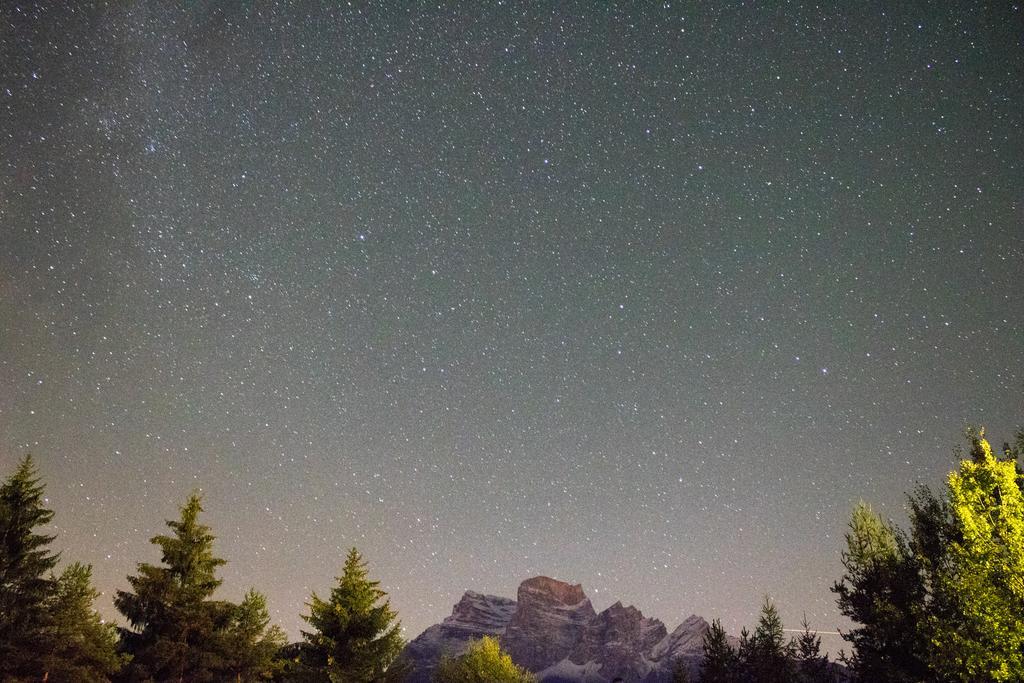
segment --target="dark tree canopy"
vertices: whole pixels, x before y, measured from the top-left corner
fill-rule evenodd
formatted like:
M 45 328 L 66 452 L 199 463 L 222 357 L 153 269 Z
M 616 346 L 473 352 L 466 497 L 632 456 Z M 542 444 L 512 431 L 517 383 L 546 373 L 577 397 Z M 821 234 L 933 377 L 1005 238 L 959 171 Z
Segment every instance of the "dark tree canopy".
M 117 608 L 128 620 L 130 627 L 121 629 L 122 643 L 133 659 L 127 669 L 127 681 L 162 680 L 212 681 L 225 665 L 219 632 L 229 624 L 234 606 L 210 599 L 220 584 L 215 570 L 226 562 L 214 556 L 212 547 L 214 538 L 207 526 L 199 523 L 198 516 L 202 510 L 200 496 L 192 494 L 181 509 L 180 519 L 166 522 L 173 534 L 155 536 L 150 541 L 161 548 L 162 566 L 140 562 L 137 575 L 127 577 L 132 591 L 118 591 L 114 601 Z
M 50 551 L 49 546 L 55 537 L 38 532 L 39 528 L 49 524 L 53 518 L 53 512 L 44 506 L 44 491 L 31 456 L 25 456 L 13 475 L 0 486 L 0 680 L 41 675 L 41 665 L 38 659 L 38 650 L 48 637 L 48 603 L 53 597 L 56 587 L 50 572 L 58 562 L 58 555 Z

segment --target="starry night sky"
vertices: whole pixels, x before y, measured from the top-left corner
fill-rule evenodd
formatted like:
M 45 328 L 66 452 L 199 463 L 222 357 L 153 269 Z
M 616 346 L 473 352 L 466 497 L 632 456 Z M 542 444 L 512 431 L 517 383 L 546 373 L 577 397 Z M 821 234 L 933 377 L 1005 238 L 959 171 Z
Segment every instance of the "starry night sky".
M 92 562 L 104 612 L 138 562 L 159 559 L 148 540 L 198 486 L 226 565 L 221 595 L 236 600 L 250 584 L 267 593 L 274 618 L 295 637 L 310 590 L 327 593 L 350 545 L 360 548 L 401 614 L 409 637 L 442 618 L 466 588 L 513 597 L 519 581 L 539 573 L 581 583 L 599 610 L 618 598 L 674 626 L 690 613 L 720 618 L 731 632 L 754 622 L 764 593 L 775 597 L 789 627 L 806 611 L 814 628 L 842 626 L 831 593 L 850 509 L 862 497 L 898 520 L 915 481 L 941 485 L 965 422 L 984 423 L 997 443 L 1021 426 L 1024 394 L 1024 10 L 1015 3 L 845 3 L 843 9 L 798 3 L 322 3 L 113 3 L 77 9 L 11 1 L 0 12 L 0 464 L 6 477 L 26 451 L 35 454 L 45 480 L 64 558 Z

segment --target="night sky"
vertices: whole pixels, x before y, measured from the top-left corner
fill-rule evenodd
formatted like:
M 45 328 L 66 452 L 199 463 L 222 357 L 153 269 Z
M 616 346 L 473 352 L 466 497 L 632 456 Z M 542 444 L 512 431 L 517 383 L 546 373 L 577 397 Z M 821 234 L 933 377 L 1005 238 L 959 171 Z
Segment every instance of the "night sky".
M 775 597 L 789 627 L 806 612 L 814 628 L 843 626 L 830 593 L 851 508 L 861 497 L 898 521 L 915 481 L 942 484 L 965 422 L 983 423 L 998 444 L 1024 421 L 1024 14 L 1015 2 L 963 3 L 699 3 L 285 3 L 122 3 L 78 8 L 10 1 L 0 12 L 0 475 L 31 451 L 44 477 L 64 559 L 92 562 L 104 612 L 138 562 L 159 559 L 149 542 L 194 488 L 201 488 L 224 568 L 221 596 L 238 600 L 250 584 L 267 593 L 274 619 L 296 637 L 309 592 L 327 593 L 350 545 L 360 548 L 412 635 L 444 617 L 465 589 L 511 596 L 522 579 L 541 574 L 581 583 L 599 610 L 618 598 L 674 626 L 691 613 L 720 618 L 730 632 L 755 621 L 764 593 Z

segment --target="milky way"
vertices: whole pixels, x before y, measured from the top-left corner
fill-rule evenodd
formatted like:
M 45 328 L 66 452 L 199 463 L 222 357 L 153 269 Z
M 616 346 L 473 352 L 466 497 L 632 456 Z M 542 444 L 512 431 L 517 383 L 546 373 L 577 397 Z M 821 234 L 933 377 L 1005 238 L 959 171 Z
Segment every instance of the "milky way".
M 513 596 L 519 581 L 539 573 L 581 583 L 599 609 L 618 598 L 673 626 L 691 613 L 720 618 L 731 632 L 754 621 L 764 593 L 776 599 L 788 626 L 842 627 L 832 596 L 849 509 L 861 497 L 898 520 L 915 481 L 941 485 L 965 422 L 984 423 L 999 441 L 1022 424 L 1024 352 L 1024 11 L 1014 3 L 854 3 L 840 9 L 793 3 L 534 3 L 266 3 L 117 3 L 78 10 L 5 1 L 0 29 L 0 463 L 5 477 L 26 452 L 34 453 L 45 479 L 64 559 L 92 562 L 104 612 L 137 563 L 159 558 L 149 542 L 193 488 L 201 488 L 224 567 L 222 595 L 236 600 L 250 584 L 267 593 L 275 619 L 295 637 L 309 591 L 327 592 L 349 546 L 362 550 L 412 635 L 443 617 L 465 589 Z

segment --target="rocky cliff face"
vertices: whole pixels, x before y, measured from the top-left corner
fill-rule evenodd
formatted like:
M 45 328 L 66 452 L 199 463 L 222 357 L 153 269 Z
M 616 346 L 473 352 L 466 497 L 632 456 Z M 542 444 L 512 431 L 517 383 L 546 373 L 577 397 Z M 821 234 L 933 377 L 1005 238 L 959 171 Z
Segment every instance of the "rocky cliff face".
M 442 623 L 431 627 L 408 645 L 404 653 L 415 669 L 413 683 L 426 683 L 442 654 L 457 655 L 464 651 L 471 640 L 487 635 L 496 636 L 515 662 L 536 673 L 543 683 L 606 683 L 619 676 L 629 683 L 668 683 L 675 663 L 681 659 L 695 675 L 702 652 L 702 642 L 709 625 L 699 617 L 691 615 L 670 634 L 662 622 L 644 617 L 638 609 L 617 603 L 597 615 L 581 587 L 545 577 L 536 577 L 520 584 L 516 601 L 468 592 Z
M 594 609 L 584 594 L 580 585 L 572 585 L 545 577 L 537 577 L 523 582 L 518 589 L 517 607 L 501 641 L 502 645 L 515 662 L 532 671 L 540 671 L 568 657 L 580 643 L 589 624 L 596 616 Z

